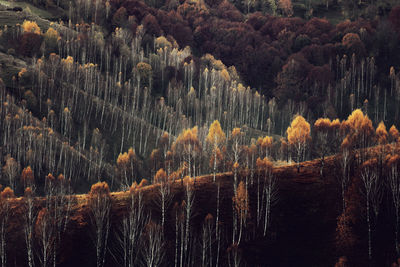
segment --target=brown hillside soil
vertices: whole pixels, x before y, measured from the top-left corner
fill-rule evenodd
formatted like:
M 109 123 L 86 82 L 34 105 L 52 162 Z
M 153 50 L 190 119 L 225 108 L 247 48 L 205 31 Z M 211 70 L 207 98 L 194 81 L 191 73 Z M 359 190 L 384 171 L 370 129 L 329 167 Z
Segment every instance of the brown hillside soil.
M 325 178 L 321 179 L 319 175 L 319 161 L 317 160 L 302 163 L 301 172 L 297 173 L 296 165 L 281 166 L 274 169 L 278 184 L 278 201 L 272 210 L 272 225 L 267 238 L 261 238 L 263 234 L 257 234 L 258 238 L 247 241 L 243 240 L 240 246 L 243 252 L 243 256 L 249 266 L 332 266 L 337 258 L 335 251 L 335 237 L 336 219 L 341 210 L 341 195 L 333 170 L 333 158 L 326 158 Z M 95 259 L 87 202 L 88 195 L 75 195 L 71 218 L 67 232 L 62 238 L 63 244 L 59 258 L 59 266 L 92 266 Z M 212 175 L 199 177 L 196 180 L 194 202 L 194 210 L 191 222 L 193 231 L 198 232 L 206 215 L 211 212 L 215 217 L 217 187 L 212 181 Z M 14 200 L 9 230 L 11 234 L 8 246 L 8 261 L 11 266 L 24 266 L 26 258 L 25 242 L 23 233 L 22 198 Z M 231 237 L 232 213 L 233 178 L 231 173 L 217 174 L 217 181 L 221 186 L 220 219 L 226 234 L 224 238 Z M 166 231 L 168 242 L 168 258 L 173 259 L 174 233 L 175 229 L 174 214 L 172 209 L 174 202 L 182 202 L 184 192 L 180 180 L 172 184 L 173 199 L 167 213 Z M 112 194 L 112 226 L 114 229 L 127 209 L 129 192 L 117 192 Z M 154 221 L 160 221 L 160 210 L 156 203 L 158 185 L 151 185 L 141 189 L 145 203 L 145 209 L 150 211 Z M 255 221 L 256 202 L 256 186 L 249 187 L 251 220 L 250 224 Z M 44 198 L 37 198 L 35 204 L 38 209 L 44 204 Z M 107 266 L 115 266 L 111 256 L 107 255 Z M 221 255 L 227 254 L 223 250 Z

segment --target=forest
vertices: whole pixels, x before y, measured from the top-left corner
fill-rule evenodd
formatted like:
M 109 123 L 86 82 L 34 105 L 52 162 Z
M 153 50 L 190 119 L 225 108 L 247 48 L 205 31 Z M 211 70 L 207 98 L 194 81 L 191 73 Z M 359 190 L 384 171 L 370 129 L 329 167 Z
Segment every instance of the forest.
M 400 266 L 400 109 L 400 2 L 395 0 L 371 1 L 337 0 L 74 0 L 0 0 L 0 266 L 94 266 L 98 267 L 117 266 L 211 266 Z

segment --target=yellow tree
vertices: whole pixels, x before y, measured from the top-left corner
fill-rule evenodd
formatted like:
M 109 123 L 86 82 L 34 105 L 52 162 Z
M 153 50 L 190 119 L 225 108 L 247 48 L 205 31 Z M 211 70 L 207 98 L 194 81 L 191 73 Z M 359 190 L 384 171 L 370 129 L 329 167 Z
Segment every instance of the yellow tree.
M 215 183 L 215 177 L 217 168 L 218 158 L 218 152 L 220 152 L 226 140 L 226 138 L 225 134 L 222 129 L 218 120 L 216 120 L 210 125 L 208 134 L 206 138 L 207 143 L 210 145 L 212 151 L 213 157 L 212 168 L 213 166 L 213 180 Z
M 34 175 L 32 170 L 30 166 L 24 168 L 21 175 L 21 181 L 25 189 L 27 187 L 32 187 L 34 184 Z
M 239 234 L 238 239 L 236 242 L 235 239 L 236 231 L 235 226 L 234 228 L 233 239 L 233 243 L 237 243 L 238 244 L 240 243 L 242 234 L 243 228 L 246 224 L 246 220 L 249 216 L 250 215 L 249 210 L 249 199 L 248 192 L 243 181 L 242 180 L 239 184 L 237 191 L 234 197 L 233 196 L 234 207 L 237 215 L 237 219 L 239 219 Z M 234 226 L 237 225 L 234 222 Z
M 17 161 L 9 155 L 7 155 L 6 163 L 3 167 L 3 171 L 6 175 L 9 181 L 9 186 L 14 190 L 16 186 L 16 182 L 15 179 L 20 170 L 20 167 Z
M 304 157 L 304 155 L 307 145 L 311 138 L 310 133 L 310 125 L 301 115 L 297 115 L 294 119 L 289 127 L 288 126 L 287 133 L 289 145 L 293 147 L 295 150 L 297 155 L 296 159 L 297 165 L 297 172 L 301 171 L 300 170 L 300 162 Z
M 121 179 L 122 177 L 123 183 L 121 180 L 121 184 L 123 184 L 127 189 L 135 178 L 135 171 L 136 155 L 134 149 L 129 147 L 128 152 L 120 153 L 117 159 L 117 164 L 118 170 L 122 172 Z
M 270 155 L 270 151 L 272 147 L 273 142 L 273 138 L 268 136 L 263 137 L 265 138 L 259 137 L 257 141 L 257 145 L 258 145 L 261 152 L 260 154 L 262 155 L 264 152 L 264 157 L 267 157 L 267 159 Z
M 317 138 L 316 143 L 318 152 L 320 156 L 321 162 L 320 175 L 323 176 L 323 169 L 325 162 L 325 157 L 330 151 L 331 146 L 332 142 L 336 139 L 336 132 L 340 127 L 340 123 L 338 119 L 332 121 L 328 118 L 319 118 L 314 124 L 314 129 L 316 133 Z
M 395 125 L 392 125 L 390 129 L 389 130 L 389 131 L 391 142 L 395 142 L 394 143 L 398 142 L 400 135 L 399 131 L 398 130 Z
M 188 167 L 188 175 L 191 177 L 193 173 L 194 180 L 196 177 L 196 159 L 200 154 L 202 149 L 198 137 L 198 130 L 197 125 L 191 129 L 184 129 L 180 135 L 177 138 L 175 142 L 172 147 L 173 151 L 177 154 L 182 155 L 184 160 Z
M 126 153 L 120 153 L 117 159 L 117 162 L 118 170 L 122 171 L 123 175 L 124 182 L 123 183 L 126 187 L 128 184 L 127 171 L 129 167 L 128 167 L 129 162 L 129 158 L 128 153 L 124 152 Z
M 370 143 L 371 138 L 375 131 L 371 121 L 368 116 L 363 114 L 363 112 L 359 109 L 355 109 L 349 116 L 347 120 L 342 123 L 341 127 L 341 131 L 348 134 L 344 136 L 346 137 L 349 144 L 349 148 L 353 147 L 354 148 L 361 148 L 361 154 L 360 152 L 361 157 L 359 157 L 360 162 L 364 160 L 364 148 L 368 147 Z
M 38 25 L 35 21 L 31 21 L 25 20 L 24 21 L 22 25 L 22 28 L 24 32 L 39 34 L 40 36 L 41 32 L 40 27 Z

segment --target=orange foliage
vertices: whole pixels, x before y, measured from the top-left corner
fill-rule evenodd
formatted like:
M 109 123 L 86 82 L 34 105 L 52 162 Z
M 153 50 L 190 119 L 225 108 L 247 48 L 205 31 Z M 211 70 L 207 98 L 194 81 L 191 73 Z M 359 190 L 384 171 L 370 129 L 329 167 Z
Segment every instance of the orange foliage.
M 149 185 L 149 184 L 148 180 L 143 178 L 139 184 L 138 183 L 138 188 L 142 188 L 148 185 Z
M 314 126 L 315 130 L 320 131 L 324 131 L 329 130 L 332 124 L 331 120 L 328 118 L 319 118 L 314 124 Z
M 41 32 L 40 27 L 38 26 L 36 22 L 32 21 L 24 20 L 23 25 L 22 23 L 22 28 L 24 32 L 39 34 L 40 36 Z
M 235 208 L 240 216 L 244 216 L 246 213 L 248 218 L 250 216 L 249 211 L 249 198 L 247 189 L 246 189 L 244 184 L 243 181 L 241 181 L 236 192 L 236 194 L 233 198 L 233 203 L 234 201 Z
M 336 119 L 332 121 L 331 124 L 331 128 L 335 130 L 338 130 L 339 129 L 341 124 L 339 119 Z
M 398 155 L 391 155 L 393 156 L 388 156 L 387 163 L 387 164 L 389 167 L 393 166 L 397 166 L 394 164 L 398 164 L 400 161 L 400 156 Z
M 269 158 L 262 158 L 264 159 L 258 158 L 257 157 L 256 164 L 256 165 L 259 170 L 259 171 L 264 170 L 270 169 L 274 167 L 273 166 L 272 162 L 267 159 Z
M 57 178 L 57 181 L 61 183 L 63 183 L 65 180 L 65 178 L 63 174 L 59 174 Z
M 24 186 L 30 186 L 34 184 L 34 175 L 32 170 L 30 166 L 29 166 L 25 168 L 24 168 L 21 175 L 21 182 L 22 182 Z
M 158 170 L 154 178 L 154 182 L 156 183 L 167 182 L 167 175 L 165 171 L 162 168 Z
M 200 144 L 198 138 L 198 130 L 197 126 L 196 126 L 191 129 L 184 129 L 180 135 L 177 138 L 174 145 L 173 144 L 173 148 L 180 144 L 181 144 L 184 146 L 188 144 L 192 144 L 193 145 L 192 149 L 196 149 L 195 148 L 200 146 Z
M 376 130 L 376 135 L 378 143 L 378 144 L 382 145 L 387 143 L 388 139 L 388 132 L 387 132 L 385 124 L 382 122 L 380 122 Z
M 400 133 L 399 132 L 395 126 L 396 125 L 392 125 L 390 129 L 389 128 L 389 133 L 391 137 L 392 141 L 398 141 L 399 137 L 400 137 Z
M 206 140 L 207 142 L 215 147 L 225 142 L 226 138 L 225 134 L 222 130 L 222 129 L 218 120 L 216 120 L 210 125 L 208 134 L 206 138 Z
M 263 137 L 265 138 L 259 137 L 257 140 L 257 145 L 261 146 L 264 149 L 270 148 L 271 147 L 273 142 L 273 138 L 268 136 Z
M 239 167 L 239 163 L 237 162 L 235 162 L 232 167 L 234 168 L 232 169 L 238 169 Z
M 341 257 L 340 257 L 338 261 L 335 265 L 335 267 L 344 267 L 348 266 L 348 262 L 347 257 L 343 256 Z
M 215 148 L 214 150 L 213 148 L 213 152 L 210 158 L 209 165 L 212 168 L 214 164 L 214 160 L 216 156 L 217 167 L 218 166 L 219 166 L 223 160 L 223 156 L 219 148 Z
M 24 196 L 27 198 L 28 197 L 33 197 L 33 190 L 29 187 L 27 187 L 24 192 Z
M 2 200 L 6 199 L 13 198 L 15 197 L 14 192 L 10 187 L 6 187 L 1 193 L 1 198 Z
M 347 135 L 344 141 L 343 139 L 342 147 L 344 146 L 343 142 L 347 141 L 349 147 L 356 143 L 360 144 L 360 146 L 365 147 L 367 144 L 368 140 L 374 133 L 374 129 L 372 125 L 372 121 L 368 117 L 368 116 L 363 114 L 363 112 L 359 109 L 355 109 L 349 116 L 347 120 L 342 123 L 341 127 L 341 131 L 348 134 Z
M 92 185 L 89 193 L 89 197 L 92 198 L 99 196 L 109 196 L 110 194 L 110 190 L 108 184 L 105 182 L 97 182 L 97 183 Z
M 291 124 L 287 130 L 288 140 L 289 144 L 292 145 L 296 146 L 305 145 L 310 139 L 310 125 L 302 116 L 298 115 L 294 118 L 294 119 Z
M 242 136 L 244 134 L 241 132 L 241 128 L 235 128 L 232 130 L 231 137 L 232 138 L 238 138 Z

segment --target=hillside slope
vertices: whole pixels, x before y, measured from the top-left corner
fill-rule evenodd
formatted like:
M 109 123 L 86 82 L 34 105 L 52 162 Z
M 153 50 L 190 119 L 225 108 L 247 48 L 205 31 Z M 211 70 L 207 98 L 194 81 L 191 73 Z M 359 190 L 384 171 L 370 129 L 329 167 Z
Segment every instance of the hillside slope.
M 322 180 L 319 175 L 319 161 L 304 162 L 300 174 L 293 165 L 278 167 L 274 169 L 278 184 L 278 201 L 272 212 L 272 228 L 267 242 L 261 238 L 248 242 L 244 241 L 241 245 L 244 260 L 251 266 L 325 266 L 333 264 L 337 256 L 334 249 L 334 236 L 336 225 L 336 219 L 340 210 L 340 192 L 332 171 L 333 161 L 331 157 L 327 161 L 327 175 Z M 94 251 L 91 241 L 91 234 L 89 210 L 87 205 L 88 195 L 75 195 L 68 229 L 62 240 L 60 266 L 80 266 L 84 263 L 90 266 Z M 212 181 L 212 176 L 197 177 L 195 188 L 194 207 L 195 212 L 191 220 L 192 229 L 198 232 L 203 220 L 208 213 L 215 214 L 216 186 Z M 21 260 L 25 259 L 22 226 L 23 198 L 17 198 L 13 204 L 10 229 L 14 233 L 8 246 L 10 263 L 14 262 L 19 266 L 23 265 Z M 221 222 L 227 229 L 231 229 L 232 219 L 231 199 L 233 194 L 232 179 L 232 173 L 217 174 L 217 181 L 221 186 Z M 117 192 L 112 194 L 112 230 L 113 232 L 128 208 L 129 200 L 129 192 Z M 160 210 L 155 203 L 157 196 L 158 185 L 150 185 L 141 189 L 146 209 L 151 213 L 152 219 L 156 221 L 160 219 Z M 168 211 L 166 227 L 167 239 L 173 238 L 175 224 L 171 205 Z M 183 197 L 182 184 L 178 181 L 172 184 L 173 202 L 180 202 Z M 249 188 L 251 212 L 255 211 L 256 199 L 255 186 Z M 36 198 L 35 207 L 39 209 L 44 203 L 44 198 Z M 107 255 L 107 266 L 115 266 L 111 255 Z M 173 244 L 173 240 L 166 240 Z

